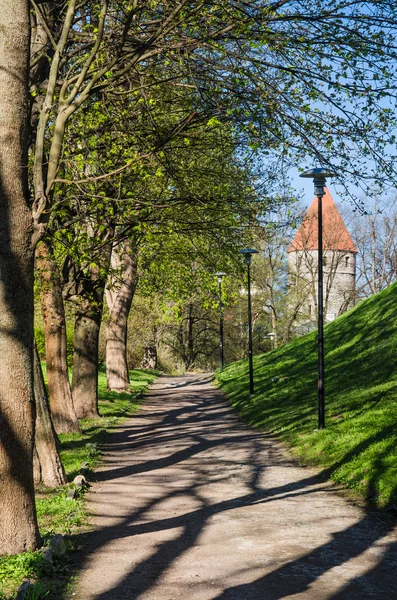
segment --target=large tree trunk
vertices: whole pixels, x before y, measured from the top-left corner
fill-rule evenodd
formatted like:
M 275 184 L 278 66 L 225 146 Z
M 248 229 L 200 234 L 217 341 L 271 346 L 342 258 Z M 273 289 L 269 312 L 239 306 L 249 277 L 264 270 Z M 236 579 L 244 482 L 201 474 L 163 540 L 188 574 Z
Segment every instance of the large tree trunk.
M 111 283 L 106 289 L 106 298 L 109 310 L 109 316 L 106 328 L 106 365 L 107 385 L 110 390 L 118 392 L 129 391 L 129 377 L 127 359 L 127 330 L 128 318 L 137 283 L 137 254 L 136 247 L 131 248 L 131 241 L 125 240 L 121 251 L 113 249 L 111 263 L 112 269 L 119 269 L 119 273 L 112 279 Z
M 61 283 L 57 265 L 53 259 L 46 243 L 41 242 L 36 250 L 36 263 L 39 271 L 41 283 L 41 301 L 45 332 L 46 364 L 51 412 L 56 433 L 69 433 L 81 431 L 73 404 L 72 395 L 68 374 L 67 355 L 66 323 Z
M 83 313 L 78 312 L 75 318 L 74 341 L 74 350 L 72 380 L 72 386 L 73 402 L 78 418 L 90 418 L 99 416 L 98 409 L 98 353 L 99 335 L 101 320 L 101 310 L 93 312 L 87 311 Z
M 40 476 L 39 481 L 47 487 L 54 488 L 66 484 L 66 477 L 57 448 L 57 440 L 51 419 L 46 391 L 40 361 L 35 347 L 34 362 L 34 389 L 36 412 L 35 447 Z M 37 476 L 34 481 L 37 482 Z
M 28 81 L 30 28 L 28 0 L 3 0 L 0 13 L 0 261 L 0 479 L 0 554 L 14 554 L 38 547 L 39 540 L 34 497 L 33 464 L 34 430 L 33 370 L 33 264 L 34 250 L 32 240 L 33 227 L 32 216 L 28 204 L 26 136 L 28 132 Z

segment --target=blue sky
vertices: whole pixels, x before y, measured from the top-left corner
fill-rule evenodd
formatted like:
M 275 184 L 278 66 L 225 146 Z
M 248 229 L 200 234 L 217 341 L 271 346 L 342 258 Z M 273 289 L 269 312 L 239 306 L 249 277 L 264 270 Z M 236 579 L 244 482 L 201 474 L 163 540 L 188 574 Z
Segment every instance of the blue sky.
M 292 186 L 299 192 L 303 192 L 302 204 L 308 207 L 311 203 L 314 197 L 314 185 L 312 179 L 300 178 L 299 176 L 298 167 L 290 170 L 291 182 Z M 339 204 L 341 203 L 341 198 L 337 190 L 337 186 L 332 184 L 332 178 L 327 181 L 327 186 L 335 202 Z

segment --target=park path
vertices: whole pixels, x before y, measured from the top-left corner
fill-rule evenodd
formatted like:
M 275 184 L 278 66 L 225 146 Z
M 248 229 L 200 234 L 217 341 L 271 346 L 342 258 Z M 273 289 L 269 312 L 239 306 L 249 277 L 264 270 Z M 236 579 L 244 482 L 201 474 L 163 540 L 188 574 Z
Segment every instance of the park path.
M 211 385 L 209 376 L 162 377 L 153 385 L 141 410 L 112 434 L 104 450 L 104 464 L 89 495 L 89 505 L 94 515 L 94 529 L 83 536 L 85 558 L 74 595 L 77 600 L 276 600 L 284 598 L 314 600 L 397 599 L 397 520 L 391 515 L 365 512 L 344 499 L 329 483 L 320 482 L 313 471 L 296 465 L 276 440 L 241 423 L 217 389 Z

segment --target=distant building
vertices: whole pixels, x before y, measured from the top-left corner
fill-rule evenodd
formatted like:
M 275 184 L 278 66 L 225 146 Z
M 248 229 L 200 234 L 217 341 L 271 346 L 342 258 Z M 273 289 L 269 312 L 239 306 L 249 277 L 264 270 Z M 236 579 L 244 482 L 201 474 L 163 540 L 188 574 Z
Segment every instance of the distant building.
M 357 249 L 351 237 L 331 195 L 327 189 L 323 199 L 323 256 L 324 288 L 324 316 L 326 321 L 331 321 L 354 304 L 356 275 L 356 259 Z M 295 307 L 297 321 L 310 327 L 310 323 L 315 324 L 317 317 L 318 237 L 318 201 L 316 197 L 308 210 L 288 250 L 289 280 L 290 303 Z

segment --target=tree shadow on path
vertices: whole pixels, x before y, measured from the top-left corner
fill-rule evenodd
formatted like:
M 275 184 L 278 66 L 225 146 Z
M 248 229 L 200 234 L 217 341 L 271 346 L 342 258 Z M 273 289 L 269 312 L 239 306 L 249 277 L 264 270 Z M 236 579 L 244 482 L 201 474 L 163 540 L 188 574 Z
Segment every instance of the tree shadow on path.
M 116 523 L 81 535 L 85 557 L 89 557 L 115 540 L 129 537 L 131 546 L 140 544 L 140 536 L 157 532 L 172 532 L 175 538 L 166 541 L 163 536 L 150 555 L 134 565 L 118 584 L 95 596 L 95 600 L 139 599 L 146 596 L 176 561 L 197 544 L 213 516 L 237 509 L 280 501 L 297 500 L 306 496 L 316 497 L 332 492 L 334 486 L 322 483 L 318 477 L 311 474 L 273 487 L 260 483 L 268 468 L 279 465 L 296 470 L 296 464 L 287 457 L 273 438 L 243 425 L 232 412 L 218 390 L 198 385 L 196 377 L 193 390 L 187 385 L 180 388 L 159 385 L 149 394 L 143 416 L 145 423 L 140 423 L 141 414 L 111 436 L 104 450 L 111 456 L 97 477 L 100 482 L 122 481 L 154 472 L 160 481 L 158 494 L 133 509 Z M 310 591 L 310 586 L 320 577 L 332 569 L 340 568 L 372 547 L 394 529 L 397 521 L 390 516 L 374 512 L 363 513 L 362 518 L 340 531 L 334 532 L 328 541 L 308 550 L 303 556 L 279 562 L 275 569 L 258 578 L 250 571 L 241 580 L 250 582 L 228 587 L 227 580 L 219 583 L 222 594 L 207 596 L 214 600 L 275 600 Z M 339 592 L 322 597 L 337 600 L 351 600 L 367 598 L 392 598 L 397 588 L 397 543 L 388 543 L 366 574 L 350 579 L 342 578 Z M 234 497 L 210 500 L 206 491 L 215 477 L 219 484 L 241 472 L 246 493 L 241 493 L 241 486 L 237 488 Z M 186 499 L 186 509 L 171 517 L 157 511 L 164 501 L 179 498 Z M 188 479 L 182 478 L 180 486 L 170 485 L 162 478 L 169 468 L 183 468 L 193 475 Z M 118 466 L 117 455 L 126 452 L 137 453 L 135 463 Z M 234 459 L 230 449 L 238 447 L 244 454 L 244 461 Z M 83 560 L 79 568 L 83 569 L 87 562 Z M 243 576 L 245 566 L 241 564 Z

